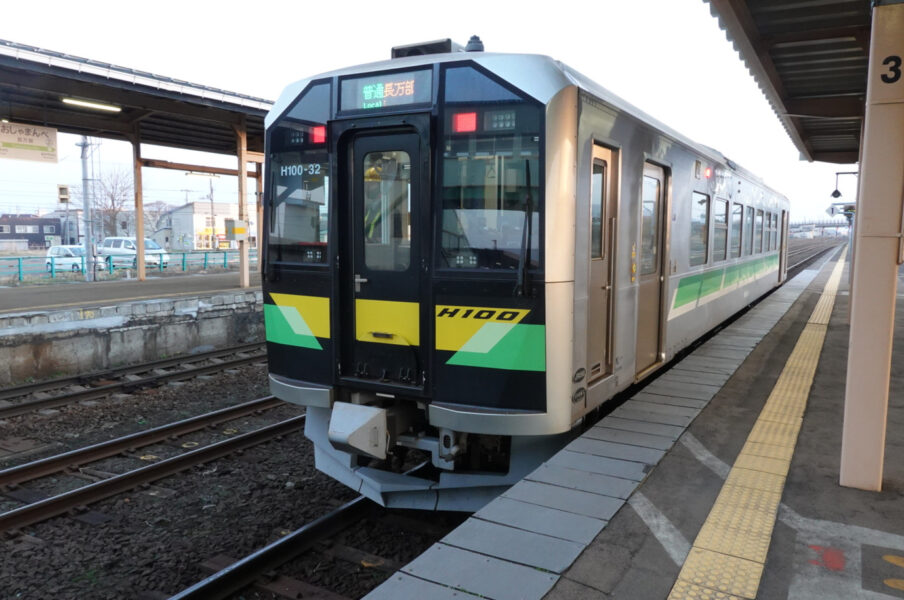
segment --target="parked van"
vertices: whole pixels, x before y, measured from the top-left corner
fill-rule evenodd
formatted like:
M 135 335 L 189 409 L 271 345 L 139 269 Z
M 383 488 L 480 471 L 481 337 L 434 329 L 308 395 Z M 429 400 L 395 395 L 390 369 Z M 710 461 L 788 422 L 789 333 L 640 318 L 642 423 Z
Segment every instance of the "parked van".
M 98 248 L 97 254 L 107 267 L 116 267 L 129 266 L 133 267 L 137 265 L 137 240 L 133 237 L 107 237 Z M 145 251 L 145 262 L 147 266 L 160 267 L 166 268 L 171 257 L 154 241 L 145 237 L 144 241 Z
M 48 248 L 45 261 L 47 271 L 59 271 L 70 270 L 74 272 L 81 272 L 83 268 L 87 268 L 87 264 L 86 255 L 83 247 L 74 245 L 55 245 Z

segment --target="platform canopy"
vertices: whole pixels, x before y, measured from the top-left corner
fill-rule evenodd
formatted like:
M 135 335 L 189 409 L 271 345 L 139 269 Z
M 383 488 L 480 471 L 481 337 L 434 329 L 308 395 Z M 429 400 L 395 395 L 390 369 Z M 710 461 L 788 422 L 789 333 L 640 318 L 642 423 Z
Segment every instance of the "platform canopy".
M 845 164 L 858 162 L 866 91 L 870 36 L 871 0 L 703 0 L 711 5 L 711 9 L 763 91 L 805 160 Z
M 247 132 L 248 152 L 263 153 L 264 139 L 263 119 L 273 102 L 267 100 L 209 87 L 8 41 L 0 40 L 0 118 L 15 122 L 56 128 L 62 132 L 224 154 L 236 155 L 236 126 L 243 126 Z M 71 101 L 95 103 L 115 108 L 111 110 L 88 107 Z

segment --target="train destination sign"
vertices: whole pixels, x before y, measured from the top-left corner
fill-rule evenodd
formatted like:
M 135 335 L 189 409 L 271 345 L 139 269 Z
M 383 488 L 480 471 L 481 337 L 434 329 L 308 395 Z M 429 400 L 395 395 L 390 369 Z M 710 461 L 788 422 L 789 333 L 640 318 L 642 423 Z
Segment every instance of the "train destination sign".
M 342 80 L 341 85 L 341 110 L 368 110 L 415 104 L 430 103 L 432 95 L 432 70 L 419 70 L 406 72 L 376 75 Z

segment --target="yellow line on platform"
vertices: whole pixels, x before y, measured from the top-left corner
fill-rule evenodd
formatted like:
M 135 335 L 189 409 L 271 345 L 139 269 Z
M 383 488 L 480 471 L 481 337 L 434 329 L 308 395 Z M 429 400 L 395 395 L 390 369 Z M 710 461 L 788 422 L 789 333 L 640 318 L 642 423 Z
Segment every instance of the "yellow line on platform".
M 668 600 L 755 599 L 762 575 L 781 498 L 828 325 L 847 253 L 847 248 L 841 254 L 818 302 L 732 468 L 708 516 L 701 529 L 670 593 Z

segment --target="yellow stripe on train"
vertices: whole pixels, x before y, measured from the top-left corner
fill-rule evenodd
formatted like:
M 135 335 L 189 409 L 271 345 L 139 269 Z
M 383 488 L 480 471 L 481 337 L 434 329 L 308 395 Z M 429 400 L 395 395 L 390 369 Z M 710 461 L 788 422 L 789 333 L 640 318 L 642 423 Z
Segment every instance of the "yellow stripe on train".
M 355 304 L 355 333 L 357 341 L 398 345 L 419 346 L 419 304 L 415 302 L 387 301 L 379 300 L 356 299 Z
M 437 350 L 458 351 L 469 341 L 488 323 L 513 325 L 519 323 L 531 311 L 527 309 L 520 309 L 466 306 L 437 305 L 435 309 L 436 346 Z

